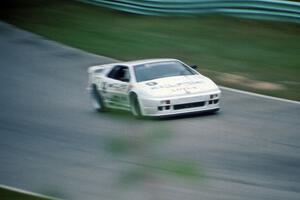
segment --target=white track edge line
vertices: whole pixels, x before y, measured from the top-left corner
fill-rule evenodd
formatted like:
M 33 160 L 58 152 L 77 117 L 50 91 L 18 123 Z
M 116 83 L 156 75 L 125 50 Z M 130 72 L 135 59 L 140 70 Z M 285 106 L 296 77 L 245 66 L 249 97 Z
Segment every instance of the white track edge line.
M 44 195 L 37 193 L 29 191 L 22 189 L 21 189 L 14 187 L 1 184 L 0 183 L 0 188 L 1 188 L 12 191 L 17 192 L 24 194 L 29 195 L 36 197 L 49 199 L 54 200 L 63 200 L 61 199 L 50 196 L 46 195 Z
M 288 103 L 291 103 L 300 105 L 300 101 L 296 101 L 282 98 L 270 96 L 256 93 L 252 92 L 245 91 L 231 88 L 223 86 L 220 86 L 218 87 L 224 90 L 228 90 L 229 91 L 238 93 L 243 94 L 259 97 L 273 100 L 280 101 Z

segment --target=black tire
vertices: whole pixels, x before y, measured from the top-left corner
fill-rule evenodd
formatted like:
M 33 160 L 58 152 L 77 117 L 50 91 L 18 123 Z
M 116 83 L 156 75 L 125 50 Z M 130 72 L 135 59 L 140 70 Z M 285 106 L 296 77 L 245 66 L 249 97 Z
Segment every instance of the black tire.
M 105 112 L 106 110 L 106 109 L 103 98 L 98 90 L 98 89 L 96 85 L 92 85 L 91 96 L 91 98 L 92 104 L 95 110 L 99 112 Z
M 143 117 L 140 106 L 139 102 L 138 97 L 135 93 L 131 93 L 133 94 L 130 94 L 130 102 L 131 112 L 134 117 L 139 119 Z

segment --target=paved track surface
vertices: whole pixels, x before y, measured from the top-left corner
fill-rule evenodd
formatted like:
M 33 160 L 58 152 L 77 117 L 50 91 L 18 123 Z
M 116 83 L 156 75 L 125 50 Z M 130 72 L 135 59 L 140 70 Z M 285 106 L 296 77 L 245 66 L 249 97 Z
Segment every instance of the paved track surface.
M 0 183 L 40 193 L 68 199 L 171 199 L 226 199 L 230 200 L 239 199 L 279 199 L 300 199 L 300 105 L 231 92 L 223 91 L 222 111 L 216 115 L 198 115 L 162 120 L 137 120 L 125 113 L 95 113 L 90 107 L 88 94 L 85 89 L 87 85 L 87 66 L 112 62 L 112 59 L 93 55 L 46 40 L 41 37 L 15 28 L 4 23 L 0 23 L 0 87 L 1 91 L 0 108 Z M 201 168 L 204 175 L 199 181 L 183 180 L 176 177 L 164 178 L 169 172 L 153 168 L 148 163 L 174 158 L 186 161 L 196 162 Z M 140 147 L 124 154 L 114 154 L 109 152 L 106 147 L 111 138 L 127 138 L 138 143 L 148 145 L 147 148 Z M 137 168 L 145 170 L 150 176 L 139 182 L 131 182 L 125 185 L 120 184 L 120 177 Z M 167 136 L 161 143 L 145 139 L 147 134 L 160 131 Z

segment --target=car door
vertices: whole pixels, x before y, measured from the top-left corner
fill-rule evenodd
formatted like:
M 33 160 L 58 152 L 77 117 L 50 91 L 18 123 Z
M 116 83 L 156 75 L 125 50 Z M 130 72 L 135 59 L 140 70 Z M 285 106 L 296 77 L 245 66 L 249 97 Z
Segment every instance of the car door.
M 113 67 L 111 71 L 107 74 L 106 80 L 102 87 L 102 92 L 108 104 L 113 107 L 129 108 L 129 102 L 128 93 L 130 78 L 129 68 L 127 66 L 119 65 L 118 65 Z

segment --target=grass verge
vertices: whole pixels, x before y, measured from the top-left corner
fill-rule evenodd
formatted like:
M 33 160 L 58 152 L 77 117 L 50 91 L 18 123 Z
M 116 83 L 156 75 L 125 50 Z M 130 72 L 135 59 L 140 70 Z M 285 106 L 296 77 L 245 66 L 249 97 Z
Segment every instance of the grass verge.
M 11 0 L 1 7 L 0 19 L 59 42 L 91 52 L 123 60 L 127 60 L 157 57 L 172 57 L 180 59 L 190 64 L 198 64 L 200 72 L 210 77 L 219 84 L 235 88 L 296 100 L 300 100 L 300 25 L 288 23 L 259 21 L 233 18 L 220 16 L 178 17 L 159 17 L 134 15 L 69 0 L 31 0 L 27 1 Z
M 41 197 L 40 197 L 33 195 L 27 194 L 20 192 L 15 191 L 0 187 L 0 199 L 3 200 L 50 200 L 52 199 Z

